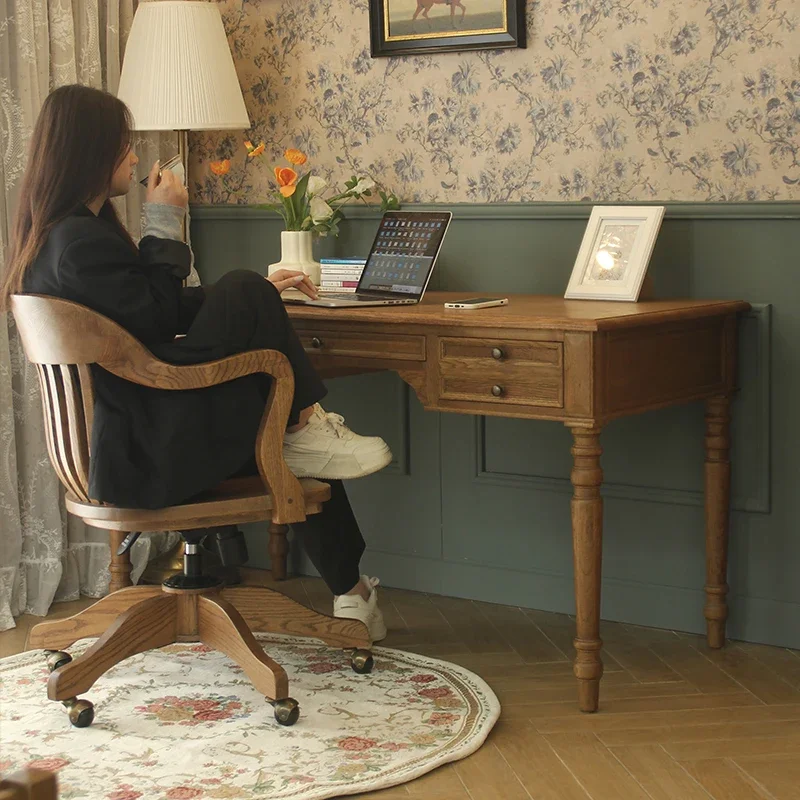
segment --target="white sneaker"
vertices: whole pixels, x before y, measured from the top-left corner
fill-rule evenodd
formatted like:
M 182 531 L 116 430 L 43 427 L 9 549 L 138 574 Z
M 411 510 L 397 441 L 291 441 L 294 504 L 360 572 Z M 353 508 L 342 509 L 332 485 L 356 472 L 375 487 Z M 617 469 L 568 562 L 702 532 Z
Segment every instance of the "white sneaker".
M 380 641 L 386 637 L 387 630 L 382 613 L 377 604 L 377 588 L 380 579 L 361 575 L 361 581 L 370 591 L 369 600 L 365 601 L 359 594 L 334 596 L 334 617 L 359 620 L 367 625 L 372 642 Z
M 283 455 L 289 469 L 298 477 L 344 480 L 367 476 L 386 467 L 392 461 L 392 454 L 387 444 L 380 437 L 365 437 L 356 434 L 347 427 L 340 415 L 325 412 L 320 405 L 316 404 L 307 425 L 297 432 L 284 434 Z

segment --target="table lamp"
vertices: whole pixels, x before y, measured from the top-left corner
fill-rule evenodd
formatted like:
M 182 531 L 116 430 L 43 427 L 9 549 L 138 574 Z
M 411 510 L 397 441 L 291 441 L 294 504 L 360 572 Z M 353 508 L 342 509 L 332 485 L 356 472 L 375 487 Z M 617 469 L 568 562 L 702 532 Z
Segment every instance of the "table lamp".
M 152 131 L 177 130 L 179 137 L 179 153 L 188 184 L 187 141 L 188 131 L 237 129 L 248 130 L 250 123 L 217 3 L 201 0 L 152 0 L 138 5 L 127 42 L 117 96 L 131 109 L 135 130 Z

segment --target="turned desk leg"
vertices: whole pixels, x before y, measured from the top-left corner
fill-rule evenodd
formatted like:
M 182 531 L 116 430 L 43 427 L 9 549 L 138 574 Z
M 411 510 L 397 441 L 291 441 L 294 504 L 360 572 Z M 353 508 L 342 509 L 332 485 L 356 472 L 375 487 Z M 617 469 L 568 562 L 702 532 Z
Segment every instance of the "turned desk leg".
M 127 534 L 119 531 L 109 531 L 109 542 L 111 555 L 110 568 L 110 577 L 109 592 L 112 593 L 120 589 L 132 586 L 131 576 L 132 566 L 129 551 L 120 556 L 117 555 L 117 551 Z
M 574 491 L 571 507 L 574 559 L 574 573 L 577 621 L 577 634 L 574 644 L 576 651 L 574 673 L 578 681 L 579 707 L 583 712 L 594 712 L 598 709 L 600 679 L 604 671 L 600 655 L 602 644 L 599 634 L 601 592 L 603 503 L 600 493 L 603 475 L 600 465 L 600 427 L 586 428 L 571 426 L 574 442 L 572 450 L 573 466 L 571 477 Z
M 725 627 L 728 614 L 727 597 L 728 590 L 727 577 L 731 467 L 729 455 L 730 447 L 730 399 L 723 395 L 706 400 L 705 431 L 705 515 L 706 537 L 706 601 L 704 612 L 707 623 L 707 637 L 710 648 L 722 648 L 725 642 Z
M 271 570 L 273 579 L 277 581 L 287 580 L 287 556 L 289 548 L 287 538 L 288 526 L 271 523 L 269 527 L 269 542 L 268 549 L 271 559 Z

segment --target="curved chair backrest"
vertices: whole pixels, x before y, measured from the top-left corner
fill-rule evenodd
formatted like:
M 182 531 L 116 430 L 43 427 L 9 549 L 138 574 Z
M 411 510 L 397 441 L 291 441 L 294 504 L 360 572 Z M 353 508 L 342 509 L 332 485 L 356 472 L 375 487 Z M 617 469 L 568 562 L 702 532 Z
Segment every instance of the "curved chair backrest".
M 303 487 L 287 467 L 281 455 L 283 436 L 293 397 L 294 377 L 286 355 L 274 350 L 255 350 L 200 364 L 175 366 L 157 359 L 145 346 L 115 322 L 84 306 L 58 298 L 38 295 L 13 295 L 11 307 L 27 358 L 37 366 L 41 383 L 47 444 L 52 464 L 67 491 L 82 502 L 93 502 L 88 496 L 88 479 L 94 403 L 94 390 L 90 365 L 95 364 L 125 380 L 156 389 L 183 390 L 204 388 L 256 373 L 265 373 L 273 378 L 254 448 L 260 477 L 273 499 L 272 521 L 278 525 L 305 520 L 305 499 Z
M 71 494 L 85 502 L 91 502 L 88 495 L 89 457 L 93 418 L 94 392 L 89 364 L 119 361 L 145 349 L 134 337 L 113 321 L 81 305 L 58 298 L 36 295 L 16 295 L 11 298 L 11 308 L 26 356 L 37 368 L 41 385 L 47 446 L 51 461 L 62 483 Z

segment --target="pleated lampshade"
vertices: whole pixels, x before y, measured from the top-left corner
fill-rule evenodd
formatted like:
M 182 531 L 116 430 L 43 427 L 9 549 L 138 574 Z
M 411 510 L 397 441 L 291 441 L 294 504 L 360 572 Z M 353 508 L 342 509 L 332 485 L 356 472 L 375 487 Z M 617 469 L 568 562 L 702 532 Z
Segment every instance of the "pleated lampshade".
M 117 97 L 126 103 L 132 112 L 136 131 L 249 129 L 250 123 L 217 3 L 200 0 L 154 0 L 139 3 L 127 42 Z

